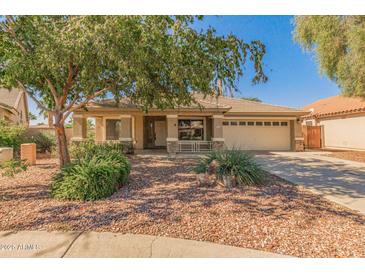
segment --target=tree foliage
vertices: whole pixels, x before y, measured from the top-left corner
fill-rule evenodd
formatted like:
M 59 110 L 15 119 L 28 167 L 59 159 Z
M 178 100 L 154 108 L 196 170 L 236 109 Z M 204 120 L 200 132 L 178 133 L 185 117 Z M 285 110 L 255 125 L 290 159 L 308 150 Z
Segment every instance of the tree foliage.
M 295 26 L 294 37 L 305 50 L 311 50 L 315 51 L 319 63 L 320 71 L 338 84 L 346 95 L 365 97 L 365 16 L 297 16 L 295 19 Z
M 30 120 L 37 120 L 37 116 L 31 112 L 28 112 L 28 116 Z
M 192 23 L 201 17 L 185 16 L 6 16 L 0 24 L 0 85 L 8 87 L 20 87 L 36 102 L 39 108 L 52 114 L 58 138 L 58 143 L 61 166 L 69 161 L 63 125 L 68 116 L 77 108 L 85 108 L 90 101 L 111 94 L 117 100 L 123 96 L 127 96 L 147 110 L 153 106 L 163 109 L 189 104 L 194 100 L 189 91 L 193 90 L 206 94 L 214 94 L 219 80 L 226 89 L 236 89 L 238 80 L 242 75 L 247 61 L 251 61 L 256 72 L 252 80 L 255 83 L 268 80 L 262 68 L 262 60 L 265 53 L 265 46 L 259 41 L 245 42 L 233 35 L 218 36 L 213 29 L 198 31 L 192 28 Z

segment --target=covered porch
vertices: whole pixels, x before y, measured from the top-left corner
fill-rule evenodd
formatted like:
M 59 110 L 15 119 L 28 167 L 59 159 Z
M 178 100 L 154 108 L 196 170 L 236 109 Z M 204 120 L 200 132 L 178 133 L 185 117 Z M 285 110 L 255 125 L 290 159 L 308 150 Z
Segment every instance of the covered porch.
M 126 146 L 126 151 L 132 153 L 135 151 L 152 150 L 166 151 L 169 155 L 174 155 L 178 153 L 203 153 L 216 149 L 223 148 L 224 144 L 223 131 L 223 114 L 216 114 L 200 112 L 194 113 L 150 113 L 146 114 L 141 112 L 117 114 L 105 113 L 80 112 L 73 115 L 73 136 L 72 141 L 78 142 L 87 140 L 87 120 L 91 118 L 95 121 L 95 143 L 116 142 L 121 143 Z

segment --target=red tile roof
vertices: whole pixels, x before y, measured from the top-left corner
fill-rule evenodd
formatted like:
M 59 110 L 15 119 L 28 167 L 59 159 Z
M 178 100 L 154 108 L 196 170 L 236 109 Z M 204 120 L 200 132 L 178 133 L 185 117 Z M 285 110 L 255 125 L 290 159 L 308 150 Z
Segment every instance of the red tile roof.
M 319 100 L 302 108 L 312 112 L 305 117 L 317 117 L 330 116 L 353 113 L 365 112 L 365 99 L 358 97 L 349 97 L 338 95 L 340 96 L 334 96 Z

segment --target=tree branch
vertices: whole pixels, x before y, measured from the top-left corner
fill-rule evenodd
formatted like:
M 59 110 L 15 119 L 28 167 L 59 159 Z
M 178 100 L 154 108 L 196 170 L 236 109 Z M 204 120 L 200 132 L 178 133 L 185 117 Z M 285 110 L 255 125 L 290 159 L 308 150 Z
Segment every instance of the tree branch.
M 30 96 L 37 105 L 38 107 L 44 111 L 49 112 L 54 112 L 44 106 L 32 93 L 28 91 L 24 85 L 19 81 L 17 81 L 20 88 L 29 96 Z
M 74 71 L 74 66 L 71 60 L 68 64 L 68 77 L 66 82 L 63 88 L 63 94 L 60 100 L 60 106 L 62 107 L 66 101 L 69 89 L 71 88 L 72 84 L 78 73 L 78 69 L 76 65 L 76 69 Z
M 76 110 L 81 108 L 87 105 L 90 101 L 91 100 L 101 95 L 111 88 L 109 87 L 102 89 L 94 93 L 86 98 L 85 101 L 78 105 L 73 106 L 71 105 L 72 101 L 70 104 L 67 108 L 69 110 L 66 110 L 64 116 L 63 120 L 65 120 L 68 116 L 69 115 Z M 74 100 L 72 100 L 76 102 L 75 97 Z
M 69 104 L 69 105 L 65 107 L 64 112 L 66 112 L 71 109 L 71 108 L 76 102 L 80 97 L 80 94 L 77 94 Z
M 60 103 L 58 98 L 57 95 L 57 91 L 53 84 L 52 83 L 49 78 L 45 77 L 46 80 L 52 94 L 55 102 L 55 106 L 58 107 L 60 107 L 59 103 Z

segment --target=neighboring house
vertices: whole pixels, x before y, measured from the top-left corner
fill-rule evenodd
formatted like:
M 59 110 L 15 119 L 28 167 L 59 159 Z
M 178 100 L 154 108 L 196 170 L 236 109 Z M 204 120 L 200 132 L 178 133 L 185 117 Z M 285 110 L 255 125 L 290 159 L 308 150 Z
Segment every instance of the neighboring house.
M 365 100 L 357 97 L 335 96 L 319 100 L 303 108 L 311 112 L 303 118 L 303 124 L 310 126 L 322 126 L 322 147 L 327 148 L 352 149 L 365 149 Z
M 28 104 L 27 97 L 24 91 L 22 91 L 19 89 L 10 89 L 0 88 L 0 119 L 3 119 L 15 124 L 22 124 L 26 126 L 30 125 L 29 124 L 28 111 Z
M 202 95 L 194 94 L 196 101 L 204 108 L 200 108 L 197 104 L 164 110 L 150 109 L 148 113 L 142 112 L 140 106 L 134 104 L 125 98 L 118 105 L 112 100 L 106 100 L 90 103 L 87 110 L 78 110 L 73 114 L 73 141 L 83 141 L 86 137 L 86 130 L 87 118 L 95 118 L 95 138 L 97 142 L 114 141 L 120 141 L 133 148 L 139 150 L 143 149 L 162 148 L 173 154 L 179 152 L 198 152 L 222 147 L 237 148 L 244 150 L 281 150 L 286 151 L 303 149 L 303 141 L 300 121 L 300 117 L 308 113 L 302 110 L 239 99 L 224 97 L 214 98 L 216 97 L 203 98 Z

